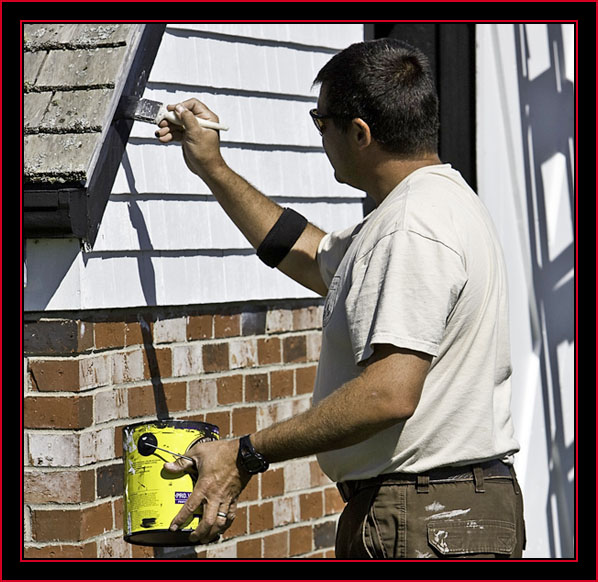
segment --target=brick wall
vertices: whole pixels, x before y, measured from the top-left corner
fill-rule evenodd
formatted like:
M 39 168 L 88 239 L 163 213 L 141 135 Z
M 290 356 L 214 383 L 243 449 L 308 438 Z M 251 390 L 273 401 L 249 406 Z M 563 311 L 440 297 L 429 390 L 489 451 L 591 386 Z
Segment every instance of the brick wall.
M 313 456 L 273 465 L 269 471 L 253 479 L 240 498 L 237 518 L 220 543 L 204 547 L 155 549 L 131 545 L 122 540 L 123 492 L 122 426 L 156 418 L 158 412 L 167 410 L 172 418 L 206 421 L 220 426 L 222 438 L 243 435 L 305 410 L 311 405 L 311 394 L 320 346 L 321 303 L 302 301 L 295 304 L 236 306 L 154 312 L 120 311 L 36 317 L 30 315 L 24 326 L 25 375 L 24 390 L 24 558 L 162 557 L 239 558 L 333 557 L 335 526 L 342 503 L 334 485 L 321 472 Z

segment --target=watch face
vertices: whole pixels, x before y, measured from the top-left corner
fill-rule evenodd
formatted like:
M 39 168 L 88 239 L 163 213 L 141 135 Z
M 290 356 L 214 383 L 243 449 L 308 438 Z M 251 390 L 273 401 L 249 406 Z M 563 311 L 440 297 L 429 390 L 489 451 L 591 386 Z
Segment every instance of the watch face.
M 244 465 L 247 471 L 251 473 L 258 472 L 264 468 L 264 463 L 259 459 L 254 457 L 244 458 Z
M 239 454 L 239 460 L 244 469 L 251 474 L 255 474 L 267 470 L 269 464 L 260 453 L 256 452 L 248 438 L 249 437 L 242 437 L 240 441 Z

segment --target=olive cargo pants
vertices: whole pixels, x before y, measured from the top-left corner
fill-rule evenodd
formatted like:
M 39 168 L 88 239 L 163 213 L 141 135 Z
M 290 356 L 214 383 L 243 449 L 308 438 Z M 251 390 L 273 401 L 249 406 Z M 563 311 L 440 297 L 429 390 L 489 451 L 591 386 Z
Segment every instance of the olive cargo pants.
M 338 485 L 344 499 L 348 502 L 339 520 L 336 543 L 336 559 L 456 559 L 495 559 L 520 558 L 525 545 L 525 532 L 522 495 L 513 469 L 498 461 L 480 465 L 431 471 L 428 475 L 415 476 L 402 474 L 386 475 L 362 481 L 351 481 Z

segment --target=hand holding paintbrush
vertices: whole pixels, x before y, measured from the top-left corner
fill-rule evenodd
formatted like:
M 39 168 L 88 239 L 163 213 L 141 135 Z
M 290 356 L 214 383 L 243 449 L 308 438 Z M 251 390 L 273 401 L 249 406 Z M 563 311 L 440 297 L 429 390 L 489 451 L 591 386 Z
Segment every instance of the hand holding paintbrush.
M 169 110 L 167 106 L 159 102 L 146 99 L 141 99 L 127 98 L 123 97 L 120 105 L 121 111 L 121 116 L 143 122 L 159 125 L 161 121 L 165 120 L 171 123 L 182 127 L 184 125 L 181 119 L 173 110 Z M 229 127 L 220 123 L 196 116 L 196 120 L 201 127 L 214 129 L 223 131 L 227 131 Z

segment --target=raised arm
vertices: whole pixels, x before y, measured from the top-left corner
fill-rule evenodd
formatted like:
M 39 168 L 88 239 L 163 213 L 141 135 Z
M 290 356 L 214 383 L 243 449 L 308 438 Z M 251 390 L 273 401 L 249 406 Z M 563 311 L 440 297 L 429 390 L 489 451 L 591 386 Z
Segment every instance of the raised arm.
M 221 156 L 219 135 L 218 131 L 201 127 L 195 120 L 196 116 L 218 122 L 218 117 L 202 103 L 194 98 L 168 108 L 176 111 L 183 123 L 183 127 L 171 125 L 166 121 L 162 121 L 156 135 L 161 142 L 166 143 L 174 140 L 182 143 L 184 158 L 189 169 L 205 182 L 224 210 L 254 248 L 258 248 L 281 216 L 284 209 L 259 191 L 229 167 Z M 280 270 L 299 283 L 322 295 L 326 295 L 327 289 L 320 275 L 316 259 L 317 248 L 325 233 L 313 225 L 309 223 L 287 255 L 278 266 Z

